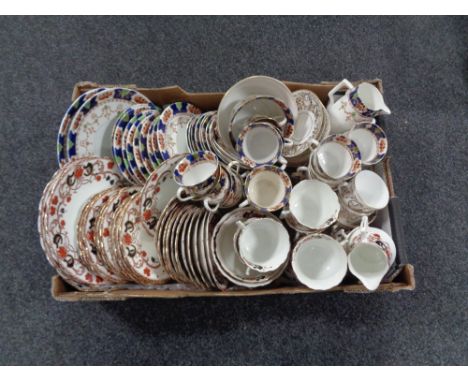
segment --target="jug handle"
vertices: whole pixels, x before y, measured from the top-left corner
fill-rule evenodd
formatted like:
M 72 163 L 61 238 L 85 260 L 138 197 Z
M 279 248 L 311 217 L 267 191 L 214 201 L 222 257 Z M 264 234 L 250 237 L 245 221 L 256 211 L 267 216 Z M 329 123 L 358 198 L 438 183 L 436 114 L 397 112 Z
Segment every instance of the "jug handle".
M 353 89 L 355 87 L 346 79 L 344 79 L 340 82 L 332 89 L 330 91 L 328 94 L 329 99 L 332 104 L 335 102 L 334 99 L 334 94 L 344 86 L 345 86 L 349 89 Z

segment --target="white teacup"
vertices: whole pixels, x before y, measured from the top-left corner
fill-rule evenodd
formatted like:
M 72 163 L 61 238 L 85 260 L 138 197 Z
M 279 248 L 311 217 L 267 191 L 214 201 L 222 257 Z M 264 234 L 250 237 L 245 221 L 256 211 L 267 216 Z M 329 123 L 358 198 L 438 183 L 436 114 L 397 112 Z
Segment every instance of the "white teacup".
M 266 122 L 251 123 L 242 130 L 236 142 L 236 149 L 239 155 L 241 162 L 251 168 L 263 165 L 272 165 L 279 161 L 282 165 L 282 169 L 286 168 L 287 161 L 281 156 L 284 147 L 283 138 L 275 126 Z
M 247 199 L 238 206 L 243 207 L 250 205 L 260 210 L 269 212 L 276 211 L 284 207 L 288 202 L 292 186 L 290 178 L 284 170 L 274 166 L 267 165 L 257 167 L 250 172 L 247 176 L 244 189 Z
M 214 153 L 207 151 L 198 151 L 186 155 L 177 165 L 173 171 L 173 177 L 175 182 L 180 186 L 177 192 L 177 196 L 179 200 L 184 201 L 191 200 L 207 194 L 214 186 L 218 182 L 220 174 L 220 168 L 218 160 Z
M 361 169 L 361 156 L 356 143 L 346 136 L 342 135 L 333 135 L 328 137 L 319 144 L 317 141 L 312 142 L 312 146 L 315 146 L 309 158 L 309 162 L 308 166 L 302 166 L 298 168 L 299 172 L 304 171 L 312 179 L 318 179 L 334 186 L 340 182 L 351 178 L 357 174 Z
M 244 222 L 240 221 L 237 222 L 239 229 L 235 236 L 235 247 L 238 251 L 241 258 L 248 267 L 260 272 L 268 272 L 276 270 L 287 261 L 290 248 L 290 242 L 288 232 L 280 222 L 270 218 L 253 218 Z
M 325 183 L 314 179 L 312 180 L 303 180 L 293 187 L 289 200 L 289 204 L 288 209 L 282 212 L 281 217 L 286 219 L 287 223 L 294 228 L 298 229 L 303 232 L 307 231 L 312 232 L 319 232 L 324 230 L 333 224 L 336 220 L 340 209 L 340 205 L 336 193 Z
M 358 123 L 348 132 L 348 137 L 352 139 L 357 145 L 361 154 L 361 160 L 364 165 L 372 165 L 381 161 L 386 155 L 388 147 L 388 141 L 385 133 L 381 127 L 374 123 Z
M 326 290 L 339 285 L 345 276 L 347 271 L 347 258 L 346 253 L 341 245 L 335 240 L 328 235 L 320 234 L 311 234 L 300 239 L 295 246 L 293 250 L 291 263 L 293 271 L 299 281 L 303 284 L 312 289 L 321 290 Z
M 372 171 L 368 170 L 364 170 L 359 173 L 349 182 L 344 182 L 338 186 L 338 193 L 341 203 L 356 213 L 369 215 L 375 211 L 380 210 L 386 207 L 389 201 L 389 192 L 386 183 L 379 175 Z

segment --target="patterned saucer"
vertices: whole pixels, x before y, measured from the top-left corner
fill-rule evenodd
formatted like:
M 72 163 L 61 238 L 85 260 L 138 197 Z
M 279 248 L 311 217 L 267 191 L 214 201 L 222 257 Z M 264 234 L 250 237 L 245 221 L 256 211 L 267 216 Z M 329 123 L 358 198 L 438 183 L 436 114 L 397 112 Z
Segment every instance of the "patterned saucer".
M 173 178 L 173 172 L 178 163 L 184 156 L 183 154 L 179 154 L 165 161 L 150 175 L 141 192 L 142 196 L 141 210 L 141 214 L 145 229 L 152 236 L 154 235 L 154 231 L 157 220 L 166 206 L 174 195 L 179 187 Z
M 146 170 L 150 175 L 159 165 L 160 163 L 156 158 L 154 162 L 151 155 L 156 155 L 152 150 L 151 152 L 149 147 L 150 141 L 150 132 L 153 121 L 160 115 L 154 114 L 146 117 L 138 123 L 138 150 L 140 154 L 143 165 L 146 169 Z M 136 144 L 134 142 L 134 147 Z
M 112 157 L 112 134 L 113 128 L 120 114 L 131 106 L 138 104 L 147 104 L 152 102 L 142 94 L 134 90 L 122 88 L 112 88 L 98 93 L 89 98 L 80 108 L 74 117 L 68 133 L 67 146 L 67 151 L 69 158 L 89 156 Z
M 131 196 L 139 192 L 141 188 L 137 186 L 133 186 L 120 189 L 117 195 L 113 195 L 102 205 L 95 223 L 95 240 L 97 247 L 97 253 L 98 259 L 101 263 L 106 265 L 107 269 L 116 276 L 124 280 L 129 280 L 130 278 L 123 273 L 117 261 L 115 243 L 111 234 L 115 221 L 121 205 Z
M 166 107 L 162 112 L 157 125 L 157 140 L 159 149 L 164 160 L 166 160 L 175 155 L 189 152 L 186 133 L 187 129 L 187 125 L 193 116 L 197 114 L 201 114 L 201 110 L 195 106 L 186 102 L 176 102 Z
M 140 284 L 160 284 L 167 283 L 170 279 L 162 265 L 154 244 L 153 238 L 144 230 L 140 215 L 141 194 L 137 193 L 128 200 L 122 207 L 122 220 L 123 224 L 117 232 L 117 241 L 121 260 L 123 260 L 125 268 L 134 281 Z
M 125 280 L 111 272 L 109 268 L 100 258 L 98 254 L 96 223 L 103 205 L 111 198 L 118 195 L 122 189 L 110 188 L 96 195 L 90 199 L 82 210 L 77 227 L 77 232 L 79 248 L 79 256 L 82 263 L 88 270 L 107 281 L 124 284 Z
M 150 123 L 147 139 L 147 146 L 148 154 L 150 158 L 152 164 L 155 168 L 162 164 L 164 160 L 160 151 L 157 139 L 157 126 L 159 122 L 160 116 L 158 116 L 148 122 Z
M 88 91 L 82 94 L 70 105 L 62 119 L 58 134 L 57 141 L 57 158 L 59 166 L 61 166 L 69 160 L 66 144 L 68 133 L 70 126 L 74 117 L 83 104 L 93 96 L 98 93 L 107 89 L 103 88 L 96 88 Z
M 48 212 L 45 219 L 44 243 L 48 254 L 66 275 L 70 279 L 85 286 L 102 285 L 103 279 L 89 271 L 80 261 L 78 239 L 76 233 L 76 227 L 79 221 L 81 211 L 89 198 L 109 188 L 121 186 L 122 180 L 118 170 L 113 161 L 101 158 L 90 158 L 86 157 L 71 162 L 69 166 L 65 166 L 55 185 L 48 195 L 45 203 Z
M 124 163 L 126 170 L 130 173 L 132 178 L 136 184 L 145 184 L 146 178 L 143 174 L 138 167 L 134 157 L 133 150 L 132 141 L 134 134 L 134 125 L 148 116 L 158 112 L 154 110 L 148 110 L 146 111 L 142 111 L 137 113 L 130 119 L 125 128 L 122 135 L 122 154 Z
M 322 132 L 323 132 L 322 125 L 324 118 L 324 106 L 316 94 L 308 90 L 299 90 L 292 93 L 298 109 L 298 116 L 296 120 L 296 128 L 294 134 L 291 138 L 294 144 L 291 146 L 285 146 L 283 150 L 283 155 L 287 158 L 294 158 L 299 156 L 303 153 L 308 150 L 313 140 L 320 140 Z M 304 130 L 297 124 L 303 124 L 302 127 L 306 126 L 305 123 L 311 124 L 312 126 L 308 132 L 304 132 L 302 136 L 296 136 L 296 134 L 300 134 Z
M 125 152 L 127 163 L 130 167 L 132 172 L 141 180 L 144 182 L 147 178 L 149 176 L 149 172 L 143 164 L 140 151 L 139 150 L 139 127 L 143 119 L 146 118 L 145 114 L 141 114 L 134 123 L 130 125 L 126 137 L 126 147 Z M 148 112 L 152 114 L 152 111 Z
M 135 114 L 139 114 L 146 111 L 153 110 L 158 110 L 160 109 L 151 103 L 149 104 L 139 104 L 132 106 L 121 113 L 119 117 L 114 126 L 112 134 L 112 147 L 113 157 L 120 170 L 126 179 L 128 181 L 133 183 L 133 179 L 132 176 L 126 168 L 123 156 L 123 144 L 122 137 L 123 139 L 123 134 L 129 121 L 133 118 Z

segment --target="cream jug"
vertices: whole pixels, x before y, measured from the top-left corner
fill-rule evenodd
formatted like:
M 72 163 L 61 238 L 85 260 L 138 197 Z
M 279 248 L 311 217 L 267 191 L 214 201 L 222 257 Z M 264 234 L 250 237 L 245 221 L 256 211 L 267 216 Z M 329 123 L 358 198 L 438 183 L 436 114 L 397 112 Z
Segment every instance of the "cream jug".
M 328 94 L 329 100 L 327 108 L 330 118 L 332 134 L 340 134 L 349 130 L 357 123 L 368 122 L 375 123 L 374 118 L 379 115 L 391 113 L 389 108 L 385 104 L 382 95 L 378 89 L 371 84 L 364 82 L 355 87 L 346 79 L 344 79 L 334 87 Z M 334 94 L 343 88 L 347 88 L 346 94 L 340 97 L 337 100 Z

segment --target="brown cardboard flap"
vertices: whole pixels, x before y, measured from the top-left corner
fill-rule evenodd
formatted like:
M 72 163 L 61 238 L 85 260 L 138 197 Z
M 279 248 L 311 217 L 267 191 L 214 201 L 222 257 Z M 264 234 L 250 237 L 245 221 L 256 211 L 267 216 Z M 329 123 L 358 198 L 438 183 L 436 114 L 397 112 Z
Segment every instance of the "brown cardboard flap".
M 322 291 L 313 290 L 300 286 L 287 286 L 275 288 L 268 288 L 245 290 L 211 291 L 195 290 L 168 290 L 146 289 L 117 290 L 101 291 L 77 291 L 64 282 L 60 276 L 53 276 L 51 289 L 53 298 L 58 301 L 119 301 L 131 298 L 174 298 L 197 297 L 225 297 L 248 296 L 273 295 L 284 294 L 311 293 L 325 293 Z M 396 292 L 404 290 L 413 290 L 415 287 L 414 270 L 412 265 L 406 264 L 399 276 L 392 283 L 382 283 L 379 287 L 376 292 Z M 371 293 L 361 284 L 355 284 L 351 285 L 341 285 L 325 292 L 367 293 Z
M 72 98 L 73 101 L 81 94 L 91 89 L 102 87 L 124 87 L 136 89 L 148 97 L 150 100 L 159 105 L 163 105 L 178 101 L 185 101 L 190 102 L 204 110 L 213 110 L 217 108 L 224 94 L 223 92 L 215 93 L 208 92 L 204 93 L 187 92 L 187 91 L 178 86 L 169 86 L 161 88 L 138 88 L 135 84 L 119 85 L 99 84 L 94 82 L 86 81 L 77 83 L 74 88 Z M 319 84 L 315 84 L 287 81 L 283 81 L 289 89 L 293 91 L 301 89 L 307 89 L 315 92 L 325 105 L 328 95 L 328 93 L 337 82 L 323 82 Z M 382 82 L 379 78 L 372 80 L 354 81 L 353 84 L 358 84 L 362 82 L 368 82 L 374 85 L 381 91 L 383 91 Z

